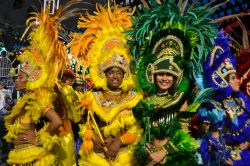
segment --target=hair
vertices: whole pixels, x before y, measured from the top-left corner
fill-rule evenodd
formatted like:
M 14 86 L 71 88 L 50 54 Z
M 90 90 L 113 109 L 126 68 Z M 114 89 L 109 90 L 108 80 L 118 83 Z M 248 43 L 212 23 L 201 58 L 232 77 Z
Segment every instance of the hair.
M 64 82 L 68 79 L 66 78 L 70 78 L 75 79 L 74 72 L 69 70 L 66 70 L 63 74 L 62 78 L 60 79 Z
M 74 90 L 78 85 L 83 86 L 84 86 L 84 82 L 83 84 L 80 84 L 76 82 L 74 82 L 72 86 Z
M 115 66 L 114 66 L 107 68 L 104 72 L 105 74 L 110 70 L 115 67 L 118 68 L 123 72 L 123 77 L 125 73 L 123 70 L 124 69 L 121 69 L 122 68 Z
M 229 78 L 230 74 L 228 74 L 224 79 L 226 80 L 229 85 Z
M 228 74 L 225 78 L 225 79 L 229 85 L 230 78 L 230 75 L 234 73 L 232 73 Z M 237 73 L 236 72 L 235 71 L 234 75 L 235 73 L 237 78 Z

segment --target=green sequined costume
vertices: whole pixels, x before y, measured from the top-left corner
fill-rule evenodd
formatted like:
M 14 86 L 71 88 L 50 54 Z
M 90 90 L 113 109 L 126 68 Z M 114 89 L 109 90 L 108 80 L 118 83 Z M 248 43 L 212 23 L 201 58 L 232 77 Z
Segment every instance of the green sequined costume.
M 143 140 L 139 143 L 135 152 L 135 155 L 138 159 L 140 165 L 145 165 L 150 162 L 150 158 L 146 150 L 146 143 L 148 142 L 152 143 L 154 139 L 161 140 L 168 138 L 168 142 L 162 147 L 169 153 L 165 158 L 159 165 L 194 165 L 196 161 L 195 160 L 195 147 L 198 146 L 196 141 L 187 133 L 187 131 L 182 130 L 181 125 L 191 113 L 187 112 L 179 112 L 180 108 L 190 95 L 179 90 L 175 90 L 172 94 L 168 93 L 163 95 L 155 93 L 151 94 L 138 103 L 136 107 L 133 110 L 134 115 L 141 123 L 144 129 Z
M 168 153 L 163 161 L 156 165 L 195 165 L 195 149 L 198 143 L 188 133 L 182 129 L 183 122 L 188 123 L 188 118 L 192 112 L 179 112 L 183 104 L 187 101 L 192 100 L 193 94 L 193 82 L 192 78 L 198 77 L 202 71 L 202 66 L 208 53 L 212 49 L 217 29 L 209 23 L 211 21 L 210 16 L 215 10 L 207 6 L 194 7 L 196 3 L 188 5 L 188 1 L 182 1 L 176 2 L 172 0 L 159 1 L 149 0 L 149 8 L 143 8 L 142 13 L 137 13 L 134 23 L 133 29 L 128 31 L 129 40 L 128 44 L 130 45 L 132 54 L 138 62 L 137 71 L 137 79 L 141 89 L 144 93 L 144 98 L 133 110 L 134 115 L 141 123 L 144 128 L 143 139 L 138 145 L 135 156 L 141 165 L 146 165 L 151 160 L 146 149 L 146 143 L 152 143 L 154 139 L 163 140 L 167 138 L 167 142 L 161 147 Z M 157 87 L 155 84 L 155 76 L 159 73 L 167 73 L 173 76 L 174 80 L 174 85 L 165 93 L 161 94 L 157 93 Z

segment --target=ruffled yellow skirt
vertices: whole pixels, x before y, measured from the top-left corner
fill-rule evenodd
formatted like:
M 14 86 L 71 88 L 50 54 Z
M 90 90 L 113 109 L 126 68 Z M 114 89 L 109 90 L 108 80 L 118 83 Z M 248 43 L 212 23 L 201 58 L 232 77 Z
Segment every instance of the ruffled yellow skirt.
M 29 144 L 27 144 L 23 145 L 15 146 L 15 149 L 11 150 L 8 156 L 7 164 L 12 165 L 19 166 L 17 165 L 28 166 L 55 166 L 57 163 L 57 157 L 54 155 L 47 152 L 41 147 L 39 147 L 35 145 Z
M 118 153 L 118 155 L 114 161 L 112 161 L 105 159 L 103 155 L 95 153 L 96 152 L 92 152 L 87 156 L 81 156 L 81 158 L 79 162 L 79 166 L 133 166 L 137 165 L 136 162 L 136 161 L 133 155 L 132 149 L 127 149 Z

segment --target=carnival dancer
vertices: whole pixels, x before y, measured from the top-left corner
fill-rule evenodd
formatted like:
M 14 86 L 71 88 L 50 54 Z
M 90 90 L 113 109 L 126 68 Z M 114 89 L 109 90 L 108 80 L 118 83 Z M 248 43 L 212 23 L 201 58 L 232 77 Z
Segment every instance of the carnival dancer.
M 210 20 L 209 16 L 214 12 L 209 6 L 202 6 L 194 8 L 194 6 L 185 2 L 181 1 L 178 4 L 173 1 L 152 1 L 143 9 L 143 14 L 139 14 L 137 19 L 135 19 L 134 28 L 127 32 L 131 39 L 129 42 L 133 56 L 140 62 L 137 68 L 137 78 L 140 86 L 144 93 L 144 98 L 133 110 L 134 114 L 140 121 L 144 128 L 144 138 L 139 144 L 135 156 L 141 165 L 195 165 L 195 149 L 199 145 L 189 134 L 187 130 L 189 119 L 192 113 L 187 111 L 187 106 L 183 107 L 184 103 L 190 102 L 192 98 L 192 77 L 198 77 L 202 71 L 202 64 L 205 60 L 206 55 L 213 46 L 213 36 L 215 36 L 217 31 L 215 27 L 208 23 Z
M 240 82 L 236 75 L 236 60 L 230 51 L 229 47 L 230 45 L 230 41 L 229 37 L 220 32 L 216 40 L 214 49 L 208 57 L 204 66 L 204 84 L 205 90 L 200 93 L 200 102 L 201 104 L 198 110 L 198 115 L 202 122 L 206 122 L 208 130 L 203 142 L 202 143 L 200 149 L 204 164 L 209 165 L 249 165 L 250 150 L 248 149 L 250 136 L 249 119 L 249 99 L 245 94 L 240 91 Z M 213 128 L 213 130 L 209 129 Z
M 24 91 L 25 95 L 18 99 L 17 103 L 13 108 L 10 115 L 6 116 L 5 123 L 8 132 L 5 138 L 8 142 L 12 142 L 14 144 L 14 148 L 10 153 L 7 161 L 9 165 L 33 165 L 37 166 L 46 165 L 57 165 L 57 157 L 51 151 L 55 143 L 58 143 L 57 130 L 62 123 L 61 119 L 54 110 L 53 102 L 55 99 L 56 95 L 54 91 L 54 87 L 58 82 L 58 77 L 61 73 L 61 70 L 66 63 L 67 56 L 63 51 L 63 44 L 58 38 L 58 29 L 61 28 L 58 19 L 58 15 L 50 15 L 49 8 L 39 13 L 34 13 L 27 21 L 28 26 L 24 34 L 32 27 L 30 35 L 29 33 L 30 46 L 24 48 L 23 53 L 18 58 L 21 62 L 16 81 L 16 89 L 20 91 Z M 48 123 L 44 122 L 42 129 L 37 128 L 38 123 L 43 116 L 48 119 Z
M 82 34 L 76 34 L 72 42 L 71 49 L 74 56 L 78 57 L 82 66 L 90 69 L 89 77 L 93 80 L 95 90 L 89 92 L 85 92 L 81 102 L 81 106 L 86 117 L 85 121 L 80 127 L 80 135 L 83 141 L 80 151 L 81 158 L 78 165 L 99 165 L 103 166 L 116 165 L 136 165 L 136 161 L 133 155 L 135 145 L 140 137 L 140 127 L 133 115 L 132 109 L 143 96 L 132 89 L 135 88 L 135 82 L 130 70 L 130 65 L 132 58 L 126 45 L 124 30 L 131 28 L 132 24 L 130 17 L 132 13 L 126 12 L 127 7 L 117 7 L 115 3 L 112 9 L 108 3 L 107 9 L 97 3 L 97 10 L 94 15 L 87 14 L 87 17 L 81 17 L 78 25 L 79 28 L 87 28 Z

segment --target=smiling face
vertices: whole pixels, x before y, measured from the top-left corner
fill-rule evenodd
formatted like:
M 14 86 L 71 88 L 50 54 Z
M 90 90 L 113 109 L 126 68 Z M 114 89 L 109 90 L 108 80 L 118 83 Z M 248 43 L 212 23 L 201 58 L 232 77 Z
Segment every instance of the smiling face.
M 110 67 L 112 68 L 108 68 L 105 72 L 107 80 L 107 87 L 112 91 L 117 91 L 119 87 L 122 83 L 124 77 L 124 73 L 122 69 L 117 67 Z
M 240 80 L 237 78 L 236 73 L 231 73 L 229 76 L 229 81 L 228 82 L 231 87 L 235 92 L 240 90 Z
M 19 71 L 19 72 L 15 81 L 15 84 L 16 90 L 21 91 L 19 90 L 24 90 L 26 87 L 27 82 L 28 78 L 28 75 L 22 71 Z
M 157 85 L 159 89 L 158 88 L 158 92 L 162 93 L 165 92 L 171 88 L 174 82 L 174 77 L 171 75 L 167 73 L 158 73 L 157 75 L 156 73 L 155 79 L 156 85 Z

